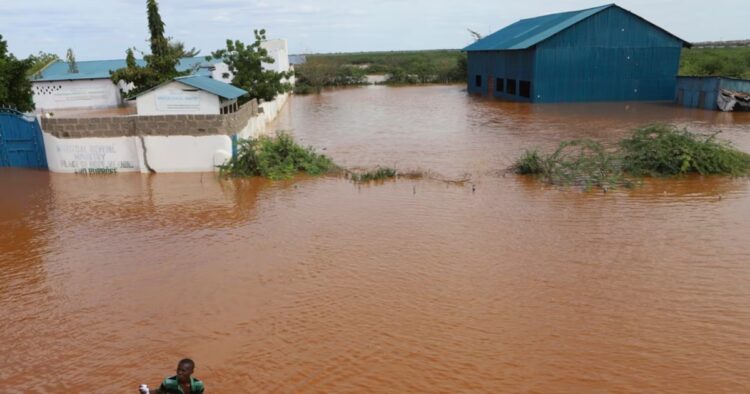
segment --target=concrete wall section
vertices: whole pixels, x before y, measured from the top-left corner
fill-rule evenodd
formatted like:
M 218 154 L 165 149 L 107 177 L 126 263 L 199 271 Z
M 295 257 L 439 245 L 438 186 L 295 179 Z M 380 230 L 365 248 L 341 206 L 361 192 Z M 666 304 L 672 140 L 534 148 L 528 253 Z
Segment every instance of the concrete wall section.
M 33 99 L 38 112 L 51 112 L 58 109 L 81 108 L 98 108 L 115 107 L 121 104 L 121 98 L 118 87 L 109 79 L 96 79 L 92 80 L 57 81 L 43 82 L 32 82 Z
M 43 133 L 44 142 L 50 171 L 60 173 L 103 174 L 111 174 L 121 172 L 139 172 L 143 170 L 142 149 L 137 138 L 133 137 L 60 139 L 47 133 Z
M 190 172 L 212 172 L 216 170 L 216 166 L 222 164 L 231 156 L 232 148 L 232 142 L 230 137 L 226 135 L 200 136 L 164 136 L 144 137 L 146 163 L 149 170 L 159 173 Z
M 238 138 L 245 139 L 256 138 L 262 135 L 268 135 L 268 123 L 274 121 L 278 115 L 279 111 L 283 108 L 289 97 L 288 93 L 279 95 L 272 101 L 263 103 L 259 105 L 260 110 L 257 116 L 249 118 L 237 134 Z
M 278 95 L 276 100 L 258 105 L 256 101 L 248 102 L 235 113 L 224 115 L 129 116 L 125 117 L 65 119 L 61 118 L 42 118 L 43 134 L 49 168 L 51 172 L 90 174 L 110 174 L 124 172 L 212 172 L 232 156 L 232 136 L 236 134 L 240 138 L 254 138 L 267 133 L 267 124 L 275 119 L 290 95 Z
M 258 114 L 258 102 L 254 100 L 245 104 L 236 112 L 225 115 L 192 115 L 128 116 L 93 118 L 54 118 L 43 117 L 41 124 L 44 131 L 58 138 L 117 137 L 123 136 L 156 135 L 168 136 L 175 135 L 188 135 L 197 136 L 223 134 L 232 135 L 243 129 L 249 120 Z
M 64 139 L 55 137 L 47 133 L 43 133 L 44 140 L 50 171 L 58 173 L 95 174 L 112 174 L 126 172 L 155 172 L 159 173 L 182 172 L 212 172 L 231 157 L 232 147 L 231 137 L 224 135 L 202 136 L 164 136 Z
M 137 105 L 137 114 L 145 116 L 183 114 L 220 114 L 220 101 L 218 96 L 183 84 L 178 82 L 172 82 L 140 96 L 136 99 Z
M 233 75 L 229 69 L 228 64 L 221 62 L 214 64 L 214 68 L 212 72 L 211 78 L 215 80 L 223 82 L 229 84 L 231 84 L 233 77 Z

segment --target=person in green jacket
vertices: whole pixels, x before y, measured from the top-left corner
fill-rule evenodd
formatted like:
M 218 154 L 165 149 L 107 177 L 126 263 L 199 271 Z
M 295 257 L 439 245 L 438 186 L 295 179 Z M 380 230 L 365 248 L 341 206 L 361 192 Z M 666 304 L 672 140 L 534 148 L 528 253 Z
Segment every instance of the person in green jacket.
M 192 376 L 195 366 L 194 360 L 186 359 L 180 360 L 177 366 L 176 375 L 165 379 L 162 383 L 157 392 L 160 394 L 204 394 L 204 385 L 202 381 Z

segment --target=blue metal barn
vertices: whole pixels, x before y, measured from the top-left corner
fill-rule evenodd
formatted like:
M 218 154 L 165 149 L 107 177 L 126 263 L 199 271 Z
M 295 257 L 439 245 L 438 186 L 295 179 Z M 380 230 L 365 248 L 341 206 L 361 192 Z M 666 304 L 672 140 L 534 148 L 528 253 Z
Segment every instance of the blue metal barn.
M 465 48 L 468 56 L 468 89 L 469 93 L 516 101 L 544 103 L 598 101 L 645 101 L 674 100 L 676 80 L 682 47 L 689 47 L 690 44 L 636 15 L 614 4 L 584 10 L 554 14 L 521 20 L 484 38 Z

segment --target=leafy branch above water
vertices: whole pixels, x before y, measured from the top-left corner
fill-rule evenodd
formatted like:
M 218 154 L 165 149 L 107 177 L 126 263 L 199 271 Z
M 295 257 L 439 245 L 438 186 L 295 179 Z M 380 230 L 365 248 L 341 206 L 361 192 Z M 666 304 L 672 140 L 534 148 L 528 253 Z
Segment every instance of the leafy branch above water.
M 260 176 L 275 180 L 288 179 L 301 172 L 313 175 L 319 175 L 338 169 L 326 155 L 316 153 L 312 147 L 304 147 L 296 143 L 290 135 L 282 133 L 274 137 L 265 136 L 255 139 L 240 140 L 238 143 L 237 152 L 228 162 L 219 167 L 221 176 L 238 177 Z
M 750 155 L 736 149 L 727 142 L 716 140 L 715 134 L 708 136 L 693 133 L 668 125 L 653 125 L 636 129 L 631 136 L 620 141 L 616 147 L 608 149 L 600 143 L 592 140 L 563 141 L 553 153 L 545 154 L 536 150 L 526 151 L 522 157 L 517 160 L 511 168 L 515 173 L 535 175 L 547 183 L 557 185 L 578 185 L 585 188 L 598 187 L 604 189 L 620 186 L 631 187 L 637 183 L 642 176 L 674 176 L 692 173 L 707 175 L 717 174 L 721 175 L 742 176 L 750 173 Z

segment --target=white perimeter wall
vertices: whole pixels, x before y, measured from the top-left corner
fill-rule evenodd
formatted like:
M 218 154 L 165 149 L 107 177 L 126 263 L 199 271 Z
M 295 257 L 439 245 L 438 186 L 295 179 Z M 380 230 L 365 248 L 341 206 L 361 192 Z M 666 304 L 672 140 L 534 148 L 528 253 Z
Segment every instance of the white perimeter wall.
M 231 157 L 232 143 L 229 136 L 221 135 L 195 137 L 191 136 L 154 136 L 132 137 L 60 139 L 45 133 L 44 140 L 49 170 L 56 173 L 108 174 L 124 172 L 165 172 L 214 172 L 217 166 L 222 164 Z
M 218 96 L 174 81 L 140 96 L 136 99 L 137 111 L 138 115 L 166 115 L 189 114 L 220 114 L 220 100 Z
M 81 108 L 95 108 L 116 107 L 121 104 L 121 99 L 119 91 L 116 85 L 110 79 L 97 79 L 93 80 L 56 81 L 48 82 L 32 82 L 33 98 L 37 112 L 50 112 L 58 109 Z
M 182 172 L 212 172 L 217 170 L 216 166 L 223 164 L 231 157 L 232 147 L 231 137 L 226 135 L 196 136 L 146 136 L 103 138 L 57 138 L 47 133 L 43 133 L 45 147 L 50 171 L 61 173 L 84 173 L 155 172 L 159 173 Z M 238 138 L 254 138 L 268 133 L 267 124 L 274 120 L 290 95 L 279 95 L 274 101 L 264 103 L 260 105 L 264 112 L 250 119 L 244 129 L 238 134 Z

